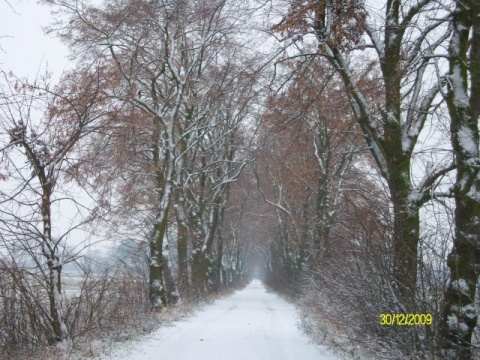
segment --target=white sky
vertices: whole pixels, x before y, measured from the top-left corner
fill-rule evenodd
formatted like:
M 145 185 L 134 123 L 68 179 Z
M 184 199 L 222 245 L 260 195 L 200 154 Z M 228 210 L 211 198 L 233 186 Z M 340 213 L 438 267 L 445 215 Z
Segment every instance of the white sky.
M 48 25 L 52 21 L 51 8 L 44 5 L 39 5 L 36 1 L 32 0 L 10 1 L 11 8 L 4 0 L 0 0 L 0 43 L 2 50 L 0 50 L 0 69 L 7 71 L 12 71 L 16 76 L 33 78 L 38 73 L 40 68 L 43 72 L 48 64 L 48 70 L 58 77 L 68 64 L 67 56 L 68 50 L 60 41 L 52 36 L 45 35 L 42 28 Z

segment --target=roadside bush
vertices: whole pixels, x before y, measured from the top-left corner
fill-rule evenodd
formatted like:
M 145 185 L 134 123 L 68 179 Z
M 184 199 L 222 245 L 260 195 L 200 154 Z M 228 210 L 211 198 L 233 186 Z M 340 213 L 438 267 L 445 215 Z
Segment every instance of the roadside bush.
M 368 358 L 417 359 L 431 359 L 439 347 L 439 322 L 441 318 L 442 303 L 448 275 L 443 259 L 448 251 L 449 234 L 437 229 L 433 231 L 426 231 L 422 239 L 419 254 L 418 279 L 416 297 L 416 314 L 432 314 L 433 323 L 429 326 L 380 325 L 381 314 L 405 314 L 404 308 L 395 295 L 395 282 L 393 274 L 391 231 L 387 217 L 382 218 L 374 202 L 365 202 L 366 207 L 344 207 L 343 219 L 331 237 L 335 250 L 325 258 L 322 263 L 306 272 L 302 286 L 302 295 L 299 299 L 303 315 L 304 328 L 319 341 L 340 349 L 350 355 L 358 354 L 357 347 L 361 347 Z
M 83 349 L 91 340 L 110 341 L 123 340 L 141 332 L 149 332 L 158 326 L 158 318 L 151 313 L 147 293 L 148 288 L 144 277 L 134 271 L 123 263 L 116 263 L 99 273 L 95 273 L 85 267 L 82 274 L 64 281 L 68 289 L 66 298 L 63 300 L 65 316 L 71 337 L 70 341 L 57 347 L 63 347 L 57 356 L 67 356 L 70 351 L 86 351 Z M 35 273 L 19 266 L 15 263 L 0 259 L 0 353 L 3 359 L 17 359 L 40 358 L 43 350 L 51 359 L 56 350 L 48 346 L 52 344 L 48 314 L 46 292 L 42 285 L 45 281 L 41 272 Z

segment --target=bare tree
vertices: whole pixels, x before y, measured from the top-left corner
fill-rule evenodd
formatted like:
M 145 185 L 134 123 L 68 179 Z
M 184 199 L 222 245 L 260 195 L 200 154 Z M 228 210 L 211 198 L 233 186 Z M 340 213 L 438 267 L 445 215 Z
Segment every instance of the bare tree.
M 133 184 L 140 178 L 145 179 L 144 190 L 137 193 L 144 197 L 144 222 L 149 228 L 148 240 L 150 244 L 150 295 L 153 308 L 160 309 L 167 305 L 164 280 L 165 265 L 163 258 L 164 239 L 168 230 L 174 193 L 178 191 L 178 205 L 190 210 L 199 203 L 196 198 L 192 205 L 182 203 L 193 199 L 181 194 L 190 186 L 197 186 L 217 171 L 223 171 L 213 188 L 213 204 L 208 206 L 208 216 L 199 215 L 194 230 L 208 229 L 201 237 L 211 239 L 214 235 L 226 186 L 237 176 L 235 152 L 230 152 L 235 136 L 247 105 L 240 99 L 239 111 L 231 107 L 232 114 L 220 114 L 221 106 L 229 106 L 230 96 L 246 89 L 252 81 L 249 76 L 251 63 L 243 62 L 252 52 L 245 52 L 244 40 L 240 41 L 238 36 L 241 23 L 247 15 L 242 4 L 235 4 L 224 1 L 201 1 L 193 3 L 177 0 L 146 3 L 126 0 L 111 6 L 77 6 L 77 2 L 52 1 L 66 13 L 66 20 L 57 32 L 77 51 L 79 61 L 85 63 L 95 62 L 103 69 L 111 84 L 108 94 L 112 100 L 128 104 L 128 109 L 123 115 L 124 123 L 130 130 L 130 142 L 135 142 L 141 158 L 140 167 L 130 164 L 124 168 L 134 171 L 122 174 Z M 185 257 L 185 218 L 193 215 L 184 209 L 176 211 L 177 225 L 180 232 L 179 274 L 183 288 L 187 291 Z M 205 163 L 190 174 L 183 169 L 190 165 L 197 166 L 202 156 Z M 112 140 L 119 129 L 111 127 L 108 137 Z M 223 158 L 208 157 L 208 151 Z M 138 183 L 131 188 L 138 189 Z M 207 196 L 199 202 L 206 202 Z M 218 154 L 212 152 L 222 149 Z M 138 146 L 139 138 L 143 143 Z
M 419 208 L 431 198 L 432 190 L 443 175 L 454 168 L 454 164 L 427 169 L 425 179 L 416 187 L 411 179 L 411 158 L 420 133 L 430 112 L 435 108 L 435 99 L 441 87 L 439 83 L 426 81 L 429 69 L 435 72 L 435 62 L 432 56 L 445 42 L 448 37 L 448 31 L 438 31 L 445 27 L 447 16 L 429 17 L 438 10 L 438 3 L 428 0 L 417 2 L 403 2 L 396 0 L 387 0 L 383 17 L 373 7 L 368 14 L 364 2 L 353 0 L 335 2 L 323 1 L 289 1 L 288 11 L 281 22 L 272 29 L 297 42 L 311 34 L 317 39 L 318 53 L 329 61 L 341 77 L 353 111 L 377 166 L 388 185 L 393 206 L 394 227 L 395 279 L 400 308 L 414 310 L 419 237 Z M 356 50 L 371 49 L 372 66 L 379 68 L 384 90 L 382 96 L 371 99 L 359 80 L 358 72 L 354 71 Z M 316 54 L 307 53 L 299 56 L 315 56 Z M 369 41 L 364 42 L 365 34 Z
M 242 73 L 230 66 L 222 71 L 224 78 L 228 83 L 221 87 L 222 91 L 213 103 L 210 119 L 210 126 L 206 126 L 201 138 L 196 145 L 186 155 L 187 166 L 184 168 L 183 193 L 187 201 L 187 210 L 190 230 L 193 235 L 192 281 L 196 295 L 200 295 L 207 290 L 218 289 L 219 284 L 218 280 L 221 269 L 215 264 L 222 264 L 215 260 L 222 257 L 222 238 L 219 233 L 223 222 L 225 208 L 231 185 L 236 182 L 242 171 L 247 164 L 254 160 L 255 150 L 253 139 L 246 134 L 247 131 L 254 131 L 257 126 L 258 119 L 255 100 L 260 101 L 256 87 L 257 77 L 253 74 Z
M 95 72 L 79 78 L 73 76 L 63 78 L 58 86 L 52 86 L 38 78 L 32 85 L 2 73 L 0 113 L 2 168 L 4 172 L 3 178 L 8 184 L 1 194 L 1 223 L 3 244 L 10 254 L 26 254 L 34 270 L 41 273 L 48 299 L 46 336 L 50 343 L 61 342 L 68 339 L 69 335 L 62 304 L 62 267 L 72 254 L 66 252 L 66 240 L 71 232 L 92 219 L 88 211 L 82 219 L 62 233 L 57 234 L 60 224 L 54 223 L 57 215 L 53 209 L 53 203 L 71 201 L 78 208 L 84 207 L 71 196 L 56 194 L 62 174 L 67 175 L 69 170 L 76 162 L 72 152 L 79 141 L 104 123 L 106 111 L 101 104 L 101 95 L 102 83 Z
M 356 188 L 355 184 L 362 175 L 355 173 L 354 163 L 360 160 L 363 143 L 348 107 L 348 101 L 339 85 L 340 81 L 328 64 L 320 58 L 315 58 L 303 64 L 301 60 L 292 60 L 287 66 L 296 71 L 291 80 L 285 84 L 286 91 L 271 97 L 263 128 L 265 146 L 261 155 L 255 166 L 255 172 L 260 193 L 266 202 L 275 209 L 279 236 L 278 252 L 285 276 L 291 280 L 300 280 L 310 267 L 318 267 L 326 257 L 335 256 L 335 244 L 331 243 L 330 232 L 337 224 L 337 214 L 345 192 Z

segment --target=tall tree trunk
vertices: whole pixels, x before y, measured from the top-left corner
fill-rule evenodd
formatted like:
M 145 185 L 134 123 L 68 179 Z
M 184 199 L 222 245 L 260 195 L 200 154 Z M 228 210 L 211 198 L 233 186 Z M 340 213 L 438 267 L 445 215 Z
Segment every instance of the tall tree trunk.
M 328 180 L 322 175 L 318 178 L 317 190 L 316 207 L 315 207 L 317 219 L 315 229 L 315 240 L 314 238 L 315 249 L 318 253 L 318 256 L 315 256 L 315 260 L 317 259 L 322 260 L 328 253 L 329 244 L 328 244 L 330 229 L 330 225 L 327 218 L 328 207 L 327 204 L 327 198 L 328 194 L 327 185 Z
M 383 114 L 384 130 L 384 139 L 383 148 L 387 164 L 388 173 L 387 180 L 394 212 L 393 217 L 394 278 L 396 282 L 397 294 L 400 304 L 404 306 L 403 311 L 414 312 L 415 306 L 415 294 L 417 282 L 417 264 L 419 237 L 419 207 L 412 204 L 409 198 L 412 192 L 412 182 L 410 174 L 411 160 L 413 146 L 404 148 L 403 125 L 405 121 L 402 117 L 401 82 L 404 70 L 400 63 L 402 39 L 405 30 L 400 24 L 400 0 L 388 0 L 386 11 L 385 44 L 385 52 L 384 61 L 380 63 L 385 84 L 385 110 Z
M 150 242 L 149 288 L 149 297 L 153 311 L 158 311 L 167 306 L 167 300 L 164 282 L 163 243 L 165 235 L 167 230 L 173 178 L 175 166 L 173 133 L 173 120 L 169 121 L 167 127 L 166 131 L 162 131 L 160 116 L 155 116 L 153 120 L 153 130 L 151 140 L 153 163 L 155 171 L 155 181 L 156 191 L 158 195 L 158 207 L 153 226 L 153 230 Z M 161 140 L 163 133 L 165 138 Z M 163 147 L 160 146 L 162 141 Z
M 63 311 L 62 296 L 62 278 L 61 280 L 62 266 L 57 252 L 58 247 L 53 242 L 51 231 L 51 205 L 52 181 L 48 181 L 42 185 L 43 191 L 41 210 L 43 222 L 43 230 L 42 253 L 46 260 L 48 268 L 48 276 L 47 283 L 51 325 L 53 336 L 48 338 L 51 344 L 64 341 L 69 339 L 69 333 L 67 328 Z
M 186 154 L 177 158 L 177 167 L 175 185 L 175 205 L 174 205 L 177 227 L 177 262 L 178 266 L 177 281 L 179 291 L 181 299 L 186 299 L 190 297 L 189 269 L 188 248 L 190 234 L 186 213 L 186 207 L 185 192 L 186 192 L 184 180 L 185 174 L 185 162 Z M 180 153 L 185 154 L 188 146 L 185 138 L 180 143 Z
M 207 284 L 209 288 L 209 291 L 216 292 L 220 291 L 221 287 L 221 275 L 223 251 L 223 239 L 221 225 L 222 223 L 223 225 L 226 201 L 219 202 L 213 214 L 216 219 L 212 223 L 210 247 L 207 247 L 209 250 L 209 264 Z M 217 246 L 215 253 L 213 250 L 213 242 L 215 238 Z M 225 197 L 228 198 L 228 187 L 227 189 Z
M 445 357 L 464 360 L 471 359 L 473 354 L 471 340 L 478 318 L 475 303 L 476 288 L 480 271 L 480 181 L 478 175 L 480 166 L 478 121 L 480 110 L 480 4 L 475 0 L 464 2 L 457 2 L 453 22 L 453 31 L 449 46 L 450 64 L 449 73 L 447 77 L 448 89 L 447 102 L 451 119 L 452 144 L 457 168 L 456 187 L 454 192 L 455 202 L 455 228 L 453 248 L 447 262 L 451 272 L 449 284 L 445 296 L 444 317 L 443 328 Z M 467 85 L 470 78 L 471 86 Z M 467 95 L 470 87 L 470 96 Z
M 156 223 L 154 226 L 154 231 L 152 239 L 150 243 L 150 254 L 149 277 L 149 295 L 151 306 L 154 311 L 158 311 L 167 306 L 167 301 L 164 283 L 164 265 L 162 253 L 163 247 L 163 241 L 166 231 L 168 216 L 168 207 L 160 213 Z
M 181 298 L 187 299 L 190 295 L 189 275 L 188 268 L 188 236 L 189 232 L 185 217 L 184 210 L 180 207 L 184 205 L 177 202 L 176 212 L 177 210 L 177 224 L 178 230 L 177 241 L 178 271 L 177 276 L 178 282 L 178 286 L 180 293 Z
M 221 290 L 222 289 L 223 281 L 222 282 L 223 274 L 223 265 L 222 261 L 223 257 L 223 251 L 224 241 L 222 236 L 220 234 L 217 252 L 213 271 L 214 271 L 213 282 L 213 291 L 217 292 Z
M 192 272 L 192 293 L 196 300 L 204 299 L 207 289 L 206 285 L 207 281 L 207 276 L 208 262 L 206 256 L 205 251 L 200 244 L 194 244 L 194 248 L 192 258 L 192 266 L 191 264 Z
M 390 189 L 393 207 L 393 236 L 394 264 L 393 274 L 399 302 L 403 309 L 398 309 L 398 311 L 406 311 L 413 312 L 415 308 L 415 294 L 417 282 L 417 267 L 419 236 L 419 226 L 420 220 L 419 213 L 419 209 L 411 204 L 407 196 L 411 193 L 409 161 L 407 161 L 404 170 L 395 173 L 390 182 Z
M 177 286 L 174 279 L 171 271 L 168 257 L 165 255 L 163 255 L 163 270 L 165 287 L 167 302 L 167 304 L 174 304 L 178 302 L 179 296 Z
M 212 277 L 214 273 L 213 267 L 215 267 L 213 246 L 215 237 L 219 223 L 222 221 L 224 202 L 221 201 L 222 197 L 221 194 L 214 198 L 212 206 L 208 211 L 208 227 L 206 233 L 200 229 L 196 232 L 204 237 L 197 240 L 194 246 L 192 261 L 192 287 L 197 298 L 202 298 L 206 292 L 212 290 L 212 286 L 215 280 Z M 200 223 L 197 225 L 201 226 L 204 225 Z

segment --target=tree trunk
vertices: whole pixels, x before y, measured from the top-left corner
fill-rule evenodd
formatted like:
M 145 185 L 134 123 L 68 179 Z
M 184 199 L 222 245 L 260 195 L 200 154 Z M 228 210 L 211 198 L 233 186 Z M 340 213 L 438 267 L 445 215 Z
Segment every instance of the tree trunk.
M 150 246 L 149 284 L 149 296 L 153 311 L 158 311 L 167 306 L 166 294 L 164 285 L 163 274 L 164 266 L 162 253 L 164 236 L 166 231 L 168 215 L 168 206 L 160 215 L 157 223 L 154 226 L 154 235 L 151 241 Z
M 53 333 L 52 337 L 48 336 L 51 344 L 64 341 L 69 339 L 69 333 L 65 322 L 65 318 L 63 313 L 62 294 L 62 282 L 61 278 L 62 266 L 57 251 L 58 247 L 53 243 L 51 232 L 51 205 L 52 181 L 48 181 L 43 184 L 42 188 L 43 192 L 41 210 L 43 221 L 43 233 L 42 252 L 48 267 L 48 276 L 47 283 L 51 325 Z
M 50 308 L 51 324 L 53 332 L 53 338 L 49 341 L 51 345 L 58 342 L 62 342 L 69 339 L 69 333 L 66 325 L 63 311 L 61 287 L 61 266 L 57 265 L 55 266 L 53 261 L 49 261 L 49 265 L 48 293 Z M 55 262 L 58 264 L 58 258 Z
M 180 293 L 181 298 L 185 299 L 189 297 L 190 295 L 189 275 L 188 270 L 188 237 L 189 231 L 187 226 L 184 212 L 183 208 L 179 208 L 184 205 L 178 202 L 176 209 L 177 215 L 177 225 L 178 229 L 177 242 L 178 270 L 177 278 L 178 280 L 178 286 Z
M 328 257 L 329 251 L 329 245 L 330 231 L 332 226 L 328 212 L 330 211 L 327 197 L 329 196 L 328 191 L 328 180 L 323 173 L 318 180 L 315 212 L 317 220 L 315 227 L 315 234 L 314 243 L 315 255 L 313 258 L 314 263 L 321 263 L 324 258 Z
M 215 255 L 215 259 L 213 263 L 212 264 L 212 273 L 211 277 L 212 285 L 212 291 L 214 292 L 218 292 L 221 290 L 222 286 L 222 270 L 223 264 L 222 266 L 223 250 L 223 239 L 220 235 L 219 239 L 217 252 Z
M 456 202 L 455 217 L 456 224 L 454 246 L 447 263 L 451 271 L 450 281 L 445 296 L 444 321 L 444 332 L 446 343 L 446 348 L 454 351 L 449 355 L 456 359 L 464 360 L 472 358 L 472 351 L 471 338 L 476 325 L 478 317 L 475 305 L 475 294 L 479 273 L 480 260 L 479 231 L 478 219 L 480 218 L 480 205 L 477 200 L 473 200 L 466 194 L 457 194 L 455 198 Z M 479 183 L 476 188 L 480 189 Z
M 169 210 L 171 198 L 172 183 L 175 166 L 173 140 L 173 120 L 169 122 L 165 132 L 166 136 L 166 140 L 162 140 L 165 146 L 162 151 L 160 146 L 162 130 L 160 118 L 157 115 L 153 120 L 154 129 L 153 130 L 151 140 L 153 163 L 155 170 L 155 181 L 156 191 L 158 195 L 158 207 L 153 226 L 153 233 L 150 242 L 149 288 L 149 297 L 153 311 L 158 311 L 167 306 L 167 301 L 164 283 L 163 242 L 167 230 Z M 160 161 L 162 157 L 160 152 L 163 152 L 163 163 Z
M 417 282 L 417 259 L 419 239 L 419 207 L 413 205 L 409 198 L 412 191 L 412 183 L 410 174 L 411 160 L 413 145 L 404 149 L 403 138 L 403 123 L 401 105 L 402 105 L 401 94 L 402 66 L 400 64 L 402 39 L 405 29 L 400 26 L 400 0 L 388 0 L 386 12 L 387 16 L 385 32 L 385 60 L 380 64 L 385 84 L 385 111 L 383 115 L 385 141 L 382 145 L 387 163 L 388 174 L 387 178 L 393 209 L 393 232 L 394 264 L 393 274 L 395 279 L 398 299 L 405 312 L 414 312 L 415 306 L 415 294 Z
M 454 192 L 455 202 L 455 228 L 453 249 L 447 260 L 451 273 L 448 287 L 445 296 L 442 330 L 444 340 L 443 347 L 446 358 L 465 360 L 473 358 L 473 350 L 471 342 L 478 317 L 475 304 L 475 298 L 478 279 L 480 272 L 480 179 L 478 179 L 479 167 L 479 142 L 478 121 L 480 110 L 480 7 L 477 1 L 470 0 L 465 3 L 457 2 L 453 22 L 453 31 L 449 47 L 450 63 L 447 100 L 451 121 L 452 144 L 457 168 L 456 188 Z M 470 78 L 471 86 L 467 86 Z M 473 37 L 470 42 L 470 32 Z M 467 95 L 470 87 L 470 96 Z
M 164 280 L 166 292 L 167 304 L 174 304 L 178 302 L 179 296 L 177 289 L 177 287 L 171 271 L 168 258 L 165 256 L 163 256 L 163 268 Z
M 192 258 L 192 289 L 193 295 L 197 301 L 198 300 L 205 298 L 206 292 L 207 273 L 208 265 L 206 255 L 202 248 L 197 247 L 194 250 Z
M 399 305 L 403 307 L 397 311 L 414 312 L 415 308 L 415 294 L 417 282 L 417 268 L 420 218 L 418 208 L 412 204 L 408 197 L 411 193 L 410 164 L 409 158 L 404 158 L 404 162 L 400 164 L 396 163 L 391 166 L 391 178 L 389 185 L 393 208 L 393 251 L 394 259 L 393 263 L 394 267 L 393 272 Z
M 194 292 L 194 296 L 198 298 L 203 298 L 206 292 L 211 290 L 212 288 L 214 272 L 213 268 L 215 265 L 212 260 L 214 258 L 213 249 L 213 245 L 218 226 L 223 214 L 224 203 L 219 200 L 223 197 L 219 196 L 213 200 L 213 208 L 209 209 L 208 214 L 208 230 L 206 235 L 203 229 L 199 229 L 198 234 L 201 234 L 201 239 L 198 239 L 196 245 L 194 245 L 194 251 L 192 261 L 192 287 Z

